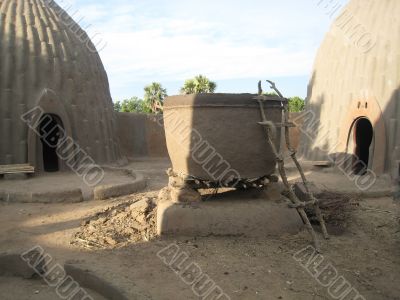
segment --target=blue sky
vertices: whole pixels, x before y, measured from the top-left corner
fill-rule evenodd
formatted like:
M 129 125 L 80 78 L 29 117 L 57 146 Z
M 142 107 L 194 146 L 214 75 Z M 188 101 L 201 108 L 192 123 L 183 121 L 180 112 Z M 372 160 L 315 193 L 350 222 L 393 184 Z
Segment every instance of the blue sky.
M 144 86 L 154 81 L 161 82 L 167 89 L 170 95 L 177 94 L 185 79 L 202 73 L 218 83 L 217 92 L 256 92 L 258 79 L 273 79 L 287 96 L 306 96 L 307 85 L 317 50 L 333 20 L 329 13 L 336 4 L 344 5 L 347 0 L 247 0 L 204 0 L 198 1 L 184 0 L 57 0 L 93 38 L 99 50 L 109 78 L 111 91 L 114 101 L 137 96 L 142 97 Z

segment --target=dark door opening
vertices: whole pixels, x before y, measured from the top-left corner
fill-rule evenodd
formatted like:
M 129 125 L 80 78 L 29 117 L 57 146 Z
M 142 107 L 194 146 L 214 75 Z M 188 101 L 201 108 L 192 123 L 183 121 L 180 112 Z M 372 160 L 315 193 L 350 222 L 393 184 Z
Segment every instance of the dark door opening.
M 373 127 L 370 121 L 366 118 L 361 118 L 355 122 L 355 128 L 354 132 L 355 148 L 355 154 L 354 173 L 360 175 L 364 175 L 368 169 L 370 153 L 370 147 L 372 143 L 373 137 Z
M 43 162 L 44 171 L 49 172 L 55 172 L 59 171 L 59 161 L 57 153 L 57 148 L 61 134 L 62 134 L 61 130 L 63 129 L 62 123 L 59 117 L 55 115 L 51 114 L 45 114 L 42 118 L 40 122 L 39 127 L 40 138 L 42 146 Z

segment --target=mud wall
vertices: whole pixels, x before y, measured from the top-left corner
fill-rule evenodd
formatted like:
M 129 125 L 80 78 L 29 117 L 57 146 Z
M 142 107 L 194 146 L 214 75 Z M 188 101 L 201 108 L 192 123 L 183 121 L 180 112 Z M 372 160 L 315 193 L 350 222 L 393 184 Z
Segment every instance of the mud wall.
M 131 159 L 139 157 L 168 157 L 168 152 L 166 147 L 165 134 L 163 127 L 160 122 L 158 117 L 151 115 L 135 113 L 116 113 L 117 124 L 117 128 L 122 154 Z M 290 135 L 293 147 L 297 148 L 300 141 L 300 128 L 291 128 Z M 290 116 L 298 126 L 302 124 L 303 120 L 301 113 L 291 113 Z
M 165 138 L 165 133 L 161 122 L 158 117 L 151 115 L 135 113 L 116 113 L 117 124 L 117 128 L 122 154 L 131 159 L 138 157 L 168 157 L 168 153 Z M 297 148 L 300 141 L 300 128 L 292 128 L 290 132 L 290 136 L 293 147 Z M 298 126 L 302 124 L 303 120 L 301 113 L 291 113 L 290 116 Z
M 166 146 L 165 135 L 162 120 L 159 116 L 134 113 L 116 113 L 117 125 L 117 131 L 119 136 L 122 152 L 127 158 L 131 159 L 139 157 L 167 157 L 168 155 Z
M 291 128 L 290 131 L 290 139 L 293 147 L 296 149 L 299 147 L 300 141 L 301 132 L 300 129 L 304 122 L 304 114 L 300 112 L 296 113 L 290 113 L 290 118 L 292 122 L 294 122 L 297 127 Z

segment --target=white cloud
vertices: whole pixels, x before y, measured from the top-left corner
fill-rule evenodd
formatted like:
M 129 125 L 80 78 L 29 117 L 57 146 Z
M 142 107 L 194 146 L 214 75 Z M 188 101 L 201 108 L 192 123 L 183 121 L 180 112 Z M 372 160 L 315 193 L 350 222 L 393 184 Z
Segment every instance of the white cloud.
M 216 79 L 244 78 L 258 76 L 268 73 L 283 76 L 301 75 L 308 71 L 311 57 L 307 50 L 293 52 L 289 49 L 264 46 L 253 46 L 244 44 L 238 45 L 224 39 L 219 40 L 209 40 L 205 37 L 182 34 L 171 36 L 164 36 L 162 31 L 154 30 L 148 30 L 134 33 L 114 33 L 105 35 L 108 45 L 102 53 L 104 62 L 109 67 L 109 72 L 115 76 L 130 73 L 129 80 L 149 80 L 156 73 L 161 74 L 164 79 L 172 78 L 181 80 L 198 73 L 203 73 Z
M 141 1 L 118 0 L 114 2 L 85 0 L 77 1 L 73 4 L 79 7 L 79 11 L 92 26 L 89 30 L 89 35 L 98 32 L 97 41 L 100 39 L 108 45 L 100 53 L 109 76 L 112 92 L 117 95 L 119 89 L 125 89 L 134 82 L 169 81 L 183 80 L 197 74 L 204 74 L 215 80 L 223 80 L 272 76 L 289 76 L 306 75 L 310 73 L 316 50 L 331 20 L 327 18 L 315 3 L 310 2 L 283 0 L 279 1 L 261 0 L 246 1 L 228 0 L 213 1 L 209 0 L 197 1 L 169 0 Z

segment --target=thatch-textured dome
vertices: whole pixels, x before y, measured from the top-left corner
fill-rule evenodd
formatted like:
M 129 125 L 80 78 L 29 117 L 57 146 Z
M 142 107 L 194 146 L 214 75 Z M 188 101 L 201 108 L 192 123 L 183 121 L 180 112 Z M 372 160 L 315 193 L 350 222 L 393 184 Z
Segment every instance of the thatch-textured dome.
M 21 115 L 39 105 L 45 113 L 55 116 L 69 136 L 73 138 L 77 145 L 94 159 L 96 163 L 105 163 L 112 162 L 120 158 L 118 143 L 115 139 L 115 121 L 107 76 L 99 56 L 86 33 L 54 1 L 46 0 L 0 0 L 0 152 L 0 164 L 32 163 L 40 169 L 43 165 L 41 146 L 28 127 L 21 119 Z
M 400 0 L 351 0 L 333 24 L 318 53 L 309 87 L 307 107 L 313 112 L 307 115 L 304 129 L 307 133 L 302 136 L 301 152 L 307 159 L 316 160 L 338 159 L 341 153 L 363 156 L 362 160 L 373 170 L 378 173 L 386 172 L 398 167 L 400 139 L 400 22 Z M 373 126 L 372 141 L 369 145 L 369 123 Z

